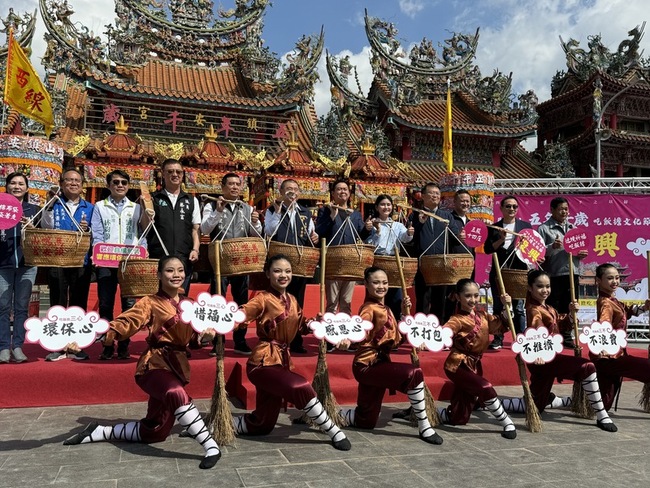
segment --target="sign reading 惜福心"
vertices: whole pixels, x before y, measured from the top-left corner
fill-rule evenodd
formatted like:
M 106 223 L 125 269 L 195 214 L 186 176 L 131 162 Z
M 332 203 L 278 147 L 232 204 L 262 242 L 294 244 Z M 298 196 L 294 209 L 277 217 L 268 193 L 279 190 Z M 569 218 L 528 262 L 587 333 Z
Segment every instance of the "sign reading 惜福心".
M 517 217 L 530 222 L 535 230 L 550 217 L 550 203 L 553 198 L 561 196 L 567 199 L 569 206 L 569 223 L 581 229 L 586 235 L 584 241 L 588 243 L 587 255 L 575 273 L 580 273 L 580 285 L 578 291 L 582 306 L 579 314 L 581 322 L 595 320 L 595 300 L 597 296 L 595 281 L 595 269 L 599 264 L 612 263 L 618 266 L 621 277 L 621 285 L 615 294 L 619 300 L 641 303 L 648 297 L 648 265 L 646 256 L 650 246 L 650 207 L 647 196 L 637 195 L 632 196 L 618 195 L 551 195 L 537 196 L 517 195 L 519 206 Z M 490 256 L 477 255 L 476 280 L 480 283 L 487 281 L 490 265 Z M 501 219 L 500 202 L 504 195 L 497 195 L 494 202 L 495 220 Z M 647 316 L 644 314 L 638 317 L 632 317 L 629 323 L 647 323 Z

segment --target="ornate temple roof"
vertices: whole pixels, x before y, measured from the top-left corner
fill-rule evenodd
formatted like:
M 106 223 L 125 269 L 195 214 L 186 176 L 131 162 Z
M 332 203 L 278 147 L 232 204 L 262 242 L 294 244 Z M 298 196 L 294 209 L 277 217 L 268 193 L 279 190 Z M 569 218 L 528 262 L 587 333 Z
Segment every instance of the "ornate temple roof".
M 488 170 L 494 174 L 495 179 L 520 179 L 543 178 L 547 176 L 543 170 L 537 165 L 532 163 L 529 154 L 522 148 L 518 146 L 511 153 L 504 156 L 499 167 L 493 167 Z M 446 166 L 421 162 L 413 162 L 409 165 L 415 174 L 413 179 L 415 184 L 422 186 L 428 182 L 437 182 L 447 174 Z M 460 171 L 469 170 L 487 171 L 485 165 L 468 166 L 462 165 L 462 167 L 456 168 Z

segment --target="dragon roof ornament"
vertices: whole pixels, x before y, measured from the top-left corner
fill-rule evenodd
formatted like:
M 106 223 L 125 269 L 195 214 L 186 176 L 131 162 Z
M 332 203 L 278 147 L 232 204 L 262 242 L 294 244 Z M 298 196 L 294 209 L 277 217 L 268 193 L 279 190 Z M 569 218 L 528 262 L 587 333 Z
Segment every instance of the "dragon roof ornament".
M 115 76 L 116 72 L 111 72 L 110 65 L 115 64 L 117 73 L 125 71 L 119 67 L 133 67 L 142 66 L 152 57 L 162 60 L 180 62 L 190 65 L 217 66 L 223 62 L 234 62 L 248 43 L 260 43 L 262 17 L 269 0 L 236 0 L 236 7 L 228 11 L 219 10 L 219 19 L 214 18 L 212 0 L 115 0 L 116 24 L 106 25 L 107 42 L 102 41 L 85 27 L 72 20 L 73 9 L 66 0 L 39 0 L 41 13 L 48 32 L 44 35 L 48 45 L 43 61 L 46 68 L 55 71 L 64 71 L 82 76 L 88 71 L 99 70 L 107 76 Z
M 363 94 L 359 80 L 356 66 L 351 64 L 348 56 L 338 58 L 326 52 L 326 68 L 331 84 L 331 88 L 332 102 L 342 116 L 344 120 L 361 116 L 376 112 L 378 104 L 367 99 Z M 352 73 L 356 85 L 354 91 L 350 87 L 350 82 L 349 78 Z
M 565 42 L 560 35 L 560 43 L 565 54 L 568 73 L 561 73 L 553 79 L 553 91 L 557 90 L 567 74 L 575 75 L 580 81 L 585 81 L 596 71 L 601 71 L 617 78 L 622 78 L 632 69 L 637 68 L 648 70 L 650 66 L 650 59 L 642 57 L 643 51 L 639 51 L 640 43 L 643 37 L 646 21 L 627 32 L 629 39 L 622 40 L 616 51 L 612 51 L 604 45 L 600 35 L 591 35 L 587 37 L 587 49 L 580 48 L 580 42 L 572 38 Z
M 409 64 L 404 60 L 408 55 L 397 39 L 398 30 L 393 23 L 387 22 L 375 17 L 370 17 L 366 9 L 365 16 L 365 28 L 367 36 L 373 50 L 373 59 L 372 63 L 375 74 L 382 70 L 388 77 L 398 73 L 429 77 L 442 77 L 445 81 L 449 75 L 460 72 L 471 63 L 475 56 L 478 43 L 479 33 L 478 28 L 474 35 L 453 32 L 451 38 L 438 45 L 443 53 L 439 56 L 431 41 L 424 38 L 422 42 L 413 46 L 408 54 Z

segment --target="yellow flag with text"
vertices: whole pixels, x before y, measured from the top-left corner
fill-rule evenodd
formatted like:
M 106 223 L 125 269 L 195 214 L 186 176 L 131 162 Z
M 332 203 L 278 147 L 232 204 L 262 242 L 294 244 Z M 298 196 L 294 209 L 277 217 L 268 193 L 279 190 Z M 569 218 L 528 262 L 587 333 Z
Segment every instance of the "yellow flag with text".
M 54 125 L 51 98 L 19 43 L 14 39 L 13 32 L 10 30 L 4 92 L 4 101 L 18 112 L 43 124 L 45 128 L 45 132 L 48 138 Z
M 444 134 L 443 139 L 443 161 L 446 165 L 448 174 L 453 172 L 453 159 L 452 136 L 452 112 L 450 88 L 448 87 L 446 102 L 446 109 L 443 130 Z

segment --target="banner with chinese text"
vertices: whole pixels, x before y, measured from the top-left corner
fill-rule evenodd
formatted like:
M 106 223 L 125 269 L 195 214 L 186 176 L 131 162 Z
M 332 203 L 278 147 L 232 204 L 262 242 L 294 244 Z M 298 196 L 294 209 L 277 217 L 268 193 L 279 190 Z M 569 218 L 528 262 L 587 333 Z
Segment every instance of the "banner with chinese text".
M 616 295 L 618 299 L 625 301 L 643 302 L 648 297 L 647 252 L 650 248 L 650 197 L 645 195 L 561 195 L 568 200 L 570 213 L 568 219 L 570 223 L 586 231 L 590 235 L 592 244 L 587 257 L 583 259 L 579 270 L 580 276 L 579 296 L 582 308 L 581 320 L 595 320 L 595 303 L 597 296 L 595 281 L 595 269 L 599 264 L 610 263 L 617 265 L 621 276 L 621 285 Z M 558 195 L 533 196 L 517 196 L 519 204 L 518 218 L 529 221 L 535 229 L 550 217 L 550 201 Z M 487 281 L 491 264 L 490 256 L 477 255 L 476 279 L 480 283 Z M 500 204 L 502 196 L 495 196 L 494 206 L 495 220 L 501 219 Z M 631 323 L 639 320 L 647 321 L 647 317 L 632 318 Z

